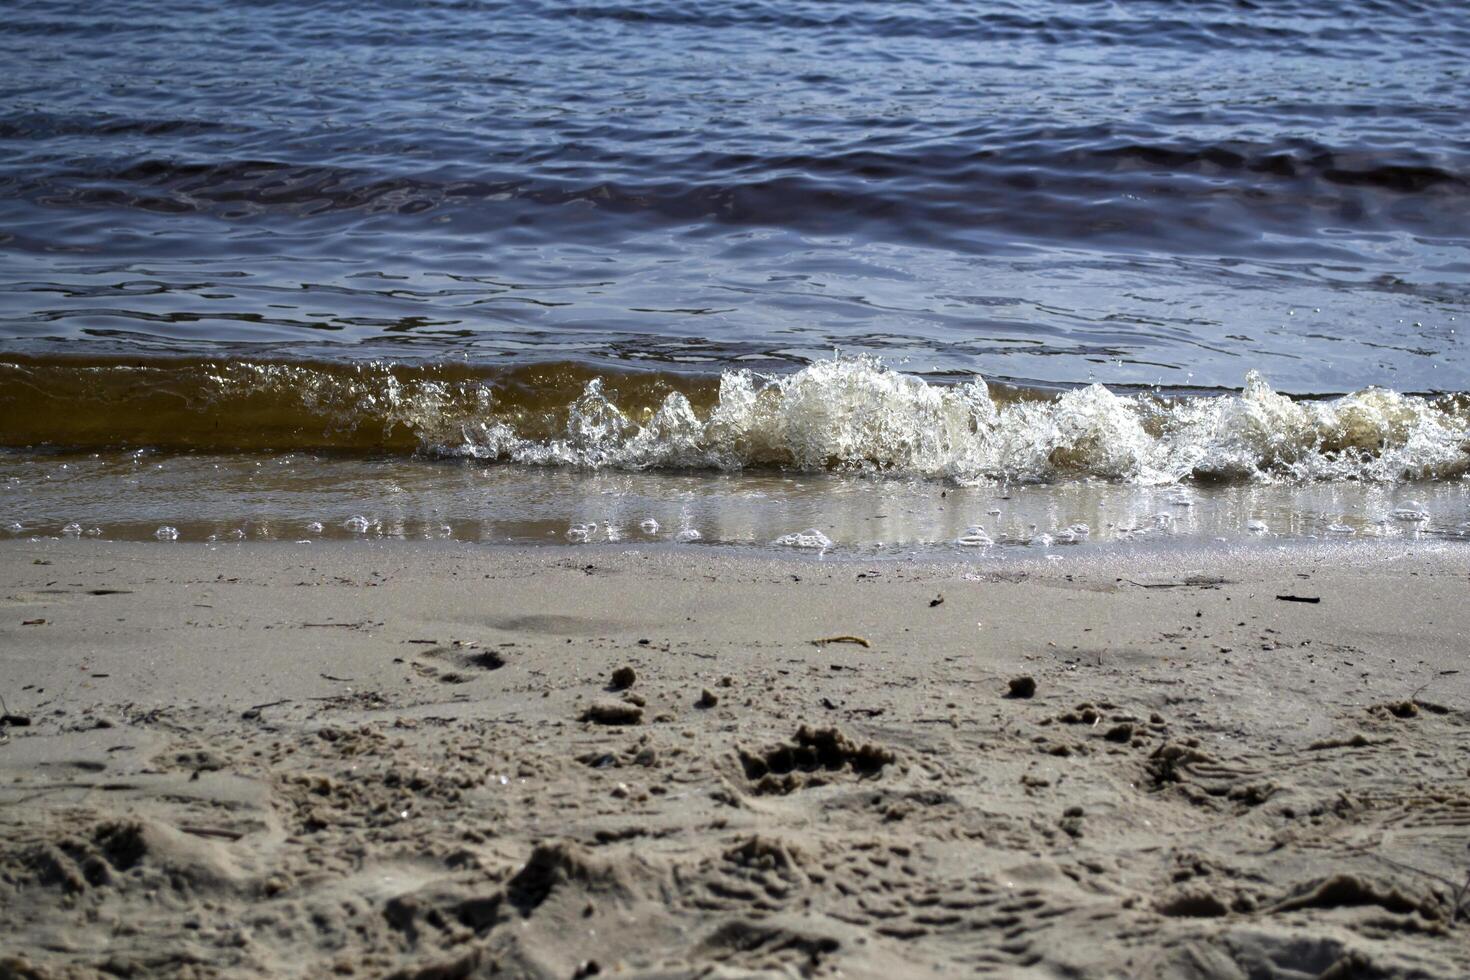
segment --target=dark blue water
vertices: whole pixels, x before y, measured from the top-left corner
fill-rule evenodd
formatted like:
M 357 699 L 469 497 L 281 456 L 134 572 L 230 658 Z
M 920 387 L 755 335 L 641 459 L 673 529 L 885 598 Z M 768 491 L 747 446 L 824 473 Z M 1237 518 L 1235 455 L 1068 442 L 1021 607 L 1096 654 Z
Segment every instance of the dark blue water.
M 10 0 L 0 23 L 0 355 L 196 355 L 257 359 L 550 361 L 714 373 L 734 365 L 781 371 L 830 354 L 872 352 L 910 372 L 1034 381 L 1239 387 L 1251 368 L 1287 392 L 1339 392 L 1374 383 L 1405 391 L 1470 391 L 1470 358 L 1463 340 L 1470 289 L 1470 8 L 1458 0 L 1435 2 L 781 2 L 120 2 L 77 4 Z

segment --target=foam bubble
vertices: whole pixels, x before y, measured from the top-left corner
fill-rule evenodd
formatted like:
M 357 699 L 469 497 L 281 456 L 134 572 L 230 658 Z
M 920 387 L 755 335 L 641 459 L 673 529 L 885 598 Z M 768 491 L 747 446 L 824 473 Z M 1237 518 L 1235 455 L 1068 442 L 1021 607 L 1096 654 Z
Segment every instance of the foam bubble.
M 1059 545 L 1072 545 L 1085 543 L 1089 539 L 1091 530 L 1089 525 L 1085 523 L 1075 523 L 1059 531 L 1055 536 L 1055 543 Z
M 1431 515 L 1425 505 L 1417 501 L 1410 500 L 1399 504 L 1390 514 L 1394 520 L 1406 522 L 1419 522 L 1428 521 Z
M 373 527 L 375 522 L 371 521 L 364 515 L 356 515 L 344 521 L 343 525 L 344 529 L 354 533 L 366 533 L 369 529 Z
M 320 534 L 324 532 L 324 526 L 321 522 L 313 521 L 306 525 L 306 531 L 311 534 Z
M 833 547 L 833 542 L 820 529 L 811 528 L 800 532 L 795 532 L 780 536 L 773 543 L 778 546 L 790 547 L 809 550 L 825 551 Z
M 62 528 L 60 533 L 65 536 L 78 537 L 84 532 L 80 524 L 73 522 L 66 525 Z
M 642 531 L 648 534 L 656 534 L 660 528 L 659 522 L 655 519 L 650 517 L 641 521 L 639 526 Z
M 158 528 L 154 533 L 154 537 L 161 541 L 173 541 L 179 539 L 179 533 L 177 529 L 171 526 L 164 525 Z
M 686 543 L 698 541 L 702 539 L 702 535 L 698 530 L 692 529 L 686 529 L 678 532 L 675 536 L 676 541 L 682 543 Z
M 956 539 L 955 544 L 965 547 L 990 547 L 995 543 L 990 535 L 981 527 L 977 525 L 973 525 L 966 528 Z

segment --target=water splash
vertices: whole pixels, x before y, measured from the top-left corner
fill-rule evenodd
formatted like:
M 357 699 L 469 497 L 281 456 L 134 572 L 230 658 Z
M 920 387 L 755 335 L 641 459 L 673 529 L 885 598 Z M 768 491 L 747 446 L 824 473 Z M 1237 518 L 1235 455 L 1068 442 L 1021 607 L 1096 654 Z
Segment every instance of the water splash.
M 476 370 L 462 366 L 215 362 L 87 365 L 68 362 L 0 363 L 0 446 L 135 447 L 208 451 L 322 451 L 425 455 L 586 469 L 735 471 L 758 468 L 886 474 L 972 484 L 990 481 L 1065 482 L 1098 478 L 1143 486 L 1169 486 L 1188 482 L 1399 481 L 1459 478 L 1470 468 L 1470 395 L 1414 396 L 1374 387 L 1331 399 L 1305 400 L 1280 395 L 1253 371 L 1239 393 L 1183 397 L 1116 393 L 1098 384 L 1057 394 L 990 386 L 981 380 L 942 385 L 889 368 L 874 359 L 839 357 L 781 376 L 734 369 L 716 377 L 656 373 L 599 375 L 583 365 L 559 364 Z
M 1297 401 L 1277 393 L 1254 371 L 1239 394 L 1168 399 L 1147 395 L 1118 395 L 1097 384 L 1049 398 L 997 400 L 982 380 L 955 386 L 938 385 L 892 370 L 867 357 L 824 361 L 787 376 L 767 377 L 743 371 L 723 374 L 714 406 L 701 415 L 683 393 L 672 393 L 640 423 L 610 398 L 600 379 L 594 379 L 570 408 L 564 435 L 546 440 L 521 437 L 503 421 L 464 431 L 463 441 L 426 447 L 434 452 L 540 465 L 737 470 L 755 466 L 877 472 L 974 483 L 985 480 L 1059 481 L 1097 477 L 1143 485 L 1168 485 L 1192 479 L 1218 481 L 1415 480 L 1460 477 L 1470 465 L 1470 419 L 1456 398 L 1429 399 L 1373 388 L 1325 401 Z

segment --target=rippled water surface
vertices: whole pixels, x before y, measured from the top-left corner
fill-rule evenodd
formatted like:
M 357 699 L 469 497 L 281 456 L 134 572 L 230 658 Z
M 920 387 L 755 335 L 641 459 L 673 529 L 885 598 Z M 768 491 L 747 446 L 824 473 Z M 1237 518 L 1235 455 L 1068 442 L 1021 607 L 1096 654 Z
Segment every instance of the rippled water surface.
M 253 356 L 569 361 L 778 369 L 831 353 L 877 352 L 910 370 L 1032 381 L 1239 387 L 1254 368 L 1286 392 L 1340 392 L 1375 383 L 1409 391 L 1470 390 L 1470 366 L 1461 337 L 1470 300 L 1470 13 L 1459 0 L 1419 2 L 831 2 L 239 2 L 74 4 L 12 0 L 0 33 L 0 335 L 5 351 L 217 354 L 249 346 Z
M 1061 503 L 1024 523 L 1043 537 L 1086 522 L 1096 541 L 1151 514 L 1153 487 L 1204 492 L 1192 533 L 1463 533 L 1470 462 L 1470 9 L 1458 0 L 1316 2 L 1017 0 L 1002 2 L 410 2 L 406 0 L 58 3 L 11 0 L 0 27 L 0 518 L 46 534 L 84 519 L 141 534 L 156 520 L 182 520 L 189 535 L 241 521 L 310 523 L 318 503 L 428 479 L 466 497 L 420 488 L 413 533 L 438 533 L 437 512 L 484 529 L 468 537 L 607 536 L 599 485 L 581 478 L 546 510 L 544 471 L 653 470 L 610 526 L 642 510 L 671 526 L 657 493 L 693 493 L 714 539 L 757 542 L 814 526 L 850 542 L 953 542 L 985 521 L 937 511 L 881 533 L 844 494 L 875 494 L 875 474 L 925 499 L 940 481 L 969 495 L 1048 485 Z M 201 488 L 165 481 L 145 507 L 130 468 L 137 452 L 157 452 Z M 284 459 L 295 473 L 252 510 L 221 489 Z M 747 489 L 784 501 L 770 522 L 739 503 Z M 1398 498 L 1433 501 L 1431 518 L 1400 520 Z M 1101 504 L 1066 496 L 1080 487 L 1129 487 Z M 674 487 L 699 472 L 706 490 Z

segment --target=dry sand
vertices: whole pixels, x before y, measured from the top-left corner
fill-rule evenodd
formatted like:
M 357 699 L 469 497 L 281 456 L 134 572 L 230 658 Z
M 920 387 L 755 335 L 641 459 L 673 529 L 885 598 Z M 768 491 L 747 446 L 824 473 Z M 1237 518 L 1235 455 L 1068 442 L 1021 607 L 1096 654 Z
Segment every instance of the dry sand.
M 1417 544 L 1111 557 L 983 566 L 730 558 L 713 553 L 411 545 L 134 545 L 67 541 L 0 545 L 0 690 L 11 716 L 0 733 L 0 976 L 637 976 L 1470 977 L 1470 662 L 1470 550 Z M 1035 680 L 1033 697 L 1005 696 L 1022 674 Z

